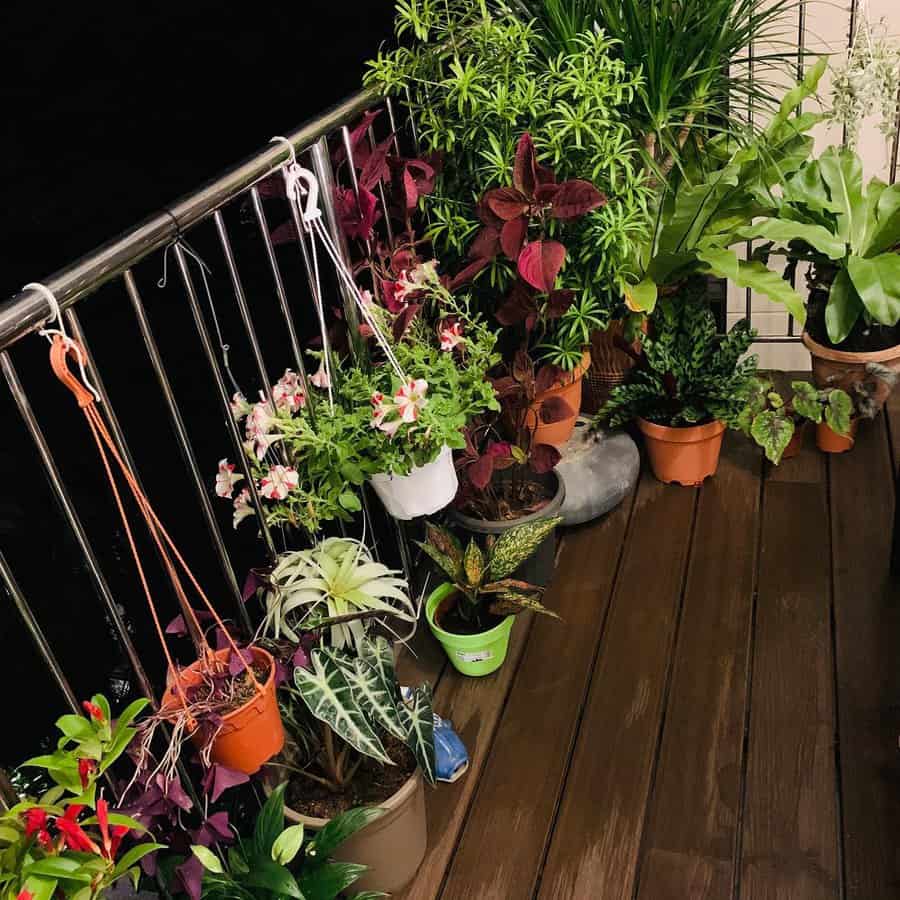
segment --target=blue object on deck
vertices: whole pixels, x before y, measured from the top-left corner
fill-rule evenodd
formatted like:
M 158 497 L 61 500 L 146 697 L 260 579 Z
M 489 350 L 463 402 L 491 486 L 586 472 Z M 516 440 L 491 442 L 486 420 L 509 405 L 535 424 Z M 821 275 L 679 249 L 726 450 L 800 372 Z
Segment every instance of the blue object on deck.
M 452 783 L 456 781 L 467 771 L 469 764 L 469 757 L 466 749 L 450 721 L 442 718 L 435 713 L 433 717 L 435 757 L 435 777 L 437 781 Z M 411 687 L 401 686 L 401 696 L 404 702 L 408 702 L 412 694 Z

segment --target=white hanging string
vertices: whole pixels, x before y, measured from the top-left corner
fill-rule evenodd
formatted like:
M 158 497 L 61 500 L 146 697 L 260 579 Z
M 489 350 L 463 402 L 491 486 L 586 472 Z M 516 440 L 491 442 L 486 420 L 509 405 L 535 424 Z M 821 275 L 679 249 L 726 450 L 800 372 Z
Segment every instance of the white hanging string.
M 42 327 L 38 332 L 40 336 L 44 337 L 52 344 L 54 335 L 60 335 L 66 347 L 74 350 L 78 363 L 81 379 L 84 384 L 92 393 L 96 403 L 102 402 L 100 394 L 88 378 L 86 371 L 86 360 L 79 345 L 70 338 L 65 329 L 65 325 L 57 299 L 51 290 L 45 284 L 34 282 L 24 285 L 23 290 L 35 290 L 42 294 L 50 307 L 50 316 L 44 324 L 56 323 L 59 327 L 55 328 Z
M 165 247 L 163 257 L 163 273 L 156 285 L 161 289 L 167 286 L 168 272 L 168 256 L 170 249 L 177 245 L 181 250 L 198 264 L 207 302 L 221 352 L 223 367 L 235 392 L 240 395 L 244 395 L 230 367 L 229 355 L 230 345 L 224 341 L 207 275 L 211 275 L 211 269 L 201 257 L 182 238 L 178 238 Z

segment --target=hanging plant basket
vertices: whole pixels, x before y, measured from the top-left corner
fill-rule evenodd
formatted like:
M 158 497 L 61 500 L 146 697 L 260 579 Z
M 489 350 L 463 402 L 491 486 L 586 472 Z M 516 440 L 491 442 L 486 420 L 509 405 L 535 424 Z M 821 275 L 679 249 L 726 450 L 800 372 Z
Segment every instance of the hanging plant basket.
M 389 514 L 399 520 L 410 520 L 420 516 L 430 515 L 446 507 L 455 497 L 458 487 L 458 480 L 450 448 L 444 445 L 435 460 L 420 467 L 414 467 L 409 475 L 403 476 L 384 474 L 373 475 L 370 480 L 373 487 Z

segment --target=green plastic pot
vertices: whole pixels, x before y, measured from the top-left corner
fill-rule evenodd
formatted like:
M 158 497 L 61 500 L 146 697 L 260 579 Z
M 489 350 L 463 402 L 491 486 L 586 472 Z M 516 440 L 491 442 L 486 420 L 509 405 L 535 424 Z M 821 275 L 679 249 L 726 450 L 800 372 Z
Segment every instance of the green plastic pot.
M 499 624 L 486 632 L 470 635 L 456 634 L 443 630 L 435 621 L 435 614 L 439 605 L 456 591 L 454 584 L 444 583 L 437 587 L 428 598 L 426 605 L 426 616 L 430 629 L 441 644 L 455 669 L 464 675 L 477 677 L 490 674 L 498 669 L 506 658 L 510 634 L 514 619 L 512 615 L 508 616 Z

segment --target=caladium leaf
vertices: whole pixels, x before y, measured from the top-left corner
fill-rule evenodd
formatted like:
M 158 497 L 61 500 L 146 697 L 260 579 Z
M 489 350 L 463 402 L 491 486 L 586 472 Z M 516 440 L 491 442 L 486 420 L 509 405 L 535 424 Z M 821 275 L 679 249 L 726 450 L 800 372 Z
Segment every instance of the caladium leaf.
M 517 267 L 520 275 L 526 282 L 538 290 L 547 293 L 553 290 L 557 276 L 565 260 L 566 252 L 565 247 L 557 241 L 549 240 L 538 240 L 527 244 L 519 255 Z
M 392 646 L 384 637 L 379 636 L 374 638 L 368 637 L 361 642 L 358 649 L 360 658 L 369 664 L 377 673 L 382 683 L 388 691 L 392 691 L 396 700 L 398 693 L 397 680 L 394 663 L 394 656 Z
M 551 200 L 551 215 L 555 218 L 561 220 L 577 219 L 595 209 L 602 207 L 606 202 L 607 197 L 589 181 L 577 179 L 573 179 L 559 184 Z
M 507 577 L 535 552 L 544 539 L 550 535 L 562 520 L 560 517 L 549 517 L 512 528 L 500 535 L 491 551 L 488 567 L 491 578 L 497 580 Z
M 399 740 L 406 740 L 406 731 L 401 721 L 397 703 L 393 695 L 394 684 L 385 684 L 380 677 L 378 670 L 362 659 L 356 658 L 344 673 L 353 694 L 354 699 L 361 710 Z
M 410 703 L 402 705 L 402 713 L 407 734 L 406 741 L 407 745 L 415 757 L 421 771 L 428 783 L 433 785 L 435 781 L 434 717 L 431 688 L 426 684 L 415 689 Z
M 294 670 L 295 685 L 311 713 L 318 719 L 330 727 L 357 751 L 384 764 L 393 765 L 392 761 L 355 700 L 350 686 L 341 668 L 335 660 L 322 650 L 312 652 L 312 671 L 300 667 Z

